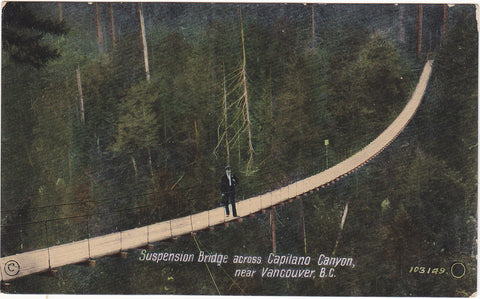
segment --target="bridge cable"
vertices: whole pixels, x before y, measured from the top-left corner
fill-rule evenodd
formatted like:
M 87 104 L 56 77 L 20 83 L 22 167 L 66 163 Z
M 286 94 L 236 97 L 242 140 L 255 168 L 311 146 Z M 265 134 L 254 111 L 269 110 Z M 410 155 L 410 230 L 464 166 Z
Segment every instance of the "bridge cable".
M 9 213 L 11 212 L 18 213 L 22 210 L 34 210 L 43 209 L 57 207 L 74 205 L 78 205 L 90 203 L 102 203 L 109 202 L 113 200 L 130 199 L 130 195 L 123 195 L 119 196 L 115 196 L 115 198 L 101 198 L 97 200 L 74 201 L 70 202 L 60 203 L 35 207 L 23 207 L 13 208 L 1 210 L 1 213 Z M 192 186 L 191 187 L 176 188 L 184 191 L 188 191 L 196 188 Z M 154 195 L 155 191 L 148 191 L 142 195 L 145 196 Z
M 154 203 L 156 204 L 143 205 L 143 206 L 132 207 L 111 211 L 99 212 L 88 214 L 80 215 L 65 217 L 53 218 L 35 221 L 19 223 L 0 225 L 1 227 L 22 226 L 22 225 L 35 224 L 41 223 L 45 221 L 67 220 L 69 219 L 80 218 L 85 218 L 98 215 L 111 215 L 116 213 L 120 213 L 125 211 L 134 210 L 138 209 L 151 207 L 155 206 L 159 206 L 158 203 Z
M 223 267 L 224 266 L 220 265 L 220 268 L 233 283 L 233 284 L 237 286 L 243 294 L 247 295 L 247 294 L 236 281 L 236 280 L 231 277 Z M 203 246 L 204 247 L 200 240 L 197 240 L 199 244 Z M 208 253 L 210 254 L 211 253 L 207 251 L 207 253 Z
M 89 259 L 91 259 L 90 241 L 91 235 L 90 237 L 89 222 L 89 218 L 87 218 L 87 226 L 88 242 L 88 249 Z
M 220 296 L 221 294 L 221 293 L 219 289 L 211 272 L 209 268 L 207 263 L 205 263 L 205 265 L 214 284 L 217 291 Z M 196 237 L 197 236 L 193 235 L 193 240 L 194 238 L 195 244 L 196 244 L 199 251 L 200 252 L 201 250 L 199 245 L 196 239 Z
M 44 221 L 45 226 L 45 230 L 46 234 L 45 233 L 46 240 L 47 245 L 49 243 L 48 232 L 47 225 L 47 221 Z M 50 251 L 50 247 L 48 247 L 47 250 L 48 255 L 48 259 L 49 269 L 51 269 L 51 264 Z

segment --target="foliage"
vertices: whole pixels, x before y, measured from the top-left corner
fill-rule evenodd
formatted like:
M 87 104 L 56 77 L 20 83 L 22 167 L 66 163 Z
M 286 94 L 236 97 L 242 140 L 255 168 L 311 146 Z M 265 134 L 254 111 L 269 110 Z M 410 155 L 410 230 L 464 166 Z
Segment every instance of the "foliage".
M 2 25 L 3 35 L 2 49 L 8 52 L 13 60 L 20 63 L 29 64 L 37 68 L 44 66 L 47 62 L 60 56 L 59 50 L 47 44 L 41 42 L 45 34 L 63 35 L 68 32 L 67 25 L 63 22 L 59 22 L 48 19 L 43 19 L 37 16 L 28 6 L 23 3 L 13 2 L 7 4 L 3 11 Z

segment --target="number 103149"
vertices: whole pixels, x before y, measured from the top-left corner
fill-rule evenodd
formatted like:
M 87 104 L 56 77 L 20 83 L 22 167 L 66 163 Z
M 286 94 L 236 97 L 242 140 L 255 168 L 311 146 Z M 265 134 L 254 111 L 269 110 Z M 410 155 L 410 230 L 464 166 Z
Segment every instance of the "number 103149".
M 440 267 L 431 267 L 415 266 L 411 266 L 408 272 L 410 273 L 427 274 L 438 275 L 445 274 L 446 272 L 446 268 Z

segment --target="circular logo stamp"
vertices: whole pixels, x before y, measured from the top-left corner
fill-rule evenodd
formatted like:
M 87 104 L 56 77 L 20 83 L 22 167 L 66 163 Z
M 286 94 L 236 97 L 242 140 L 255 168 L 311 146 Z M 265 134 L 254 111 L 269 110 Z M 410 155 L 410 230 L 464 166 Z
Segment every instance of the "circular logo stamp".
M 466 268 L 464 264 L 459 262 L 456 262 L 451 265 L 450 271 L 453 278 L 458 279 L 462 278 L 466 273 Z
M 19 263 L 14 260 L 9 260 L 11 261 L 6 262 L 4 266 L 4 270 L 6 274 L 10 276 L 14 276 L 18 274 L 20 270 L 20 266 Z

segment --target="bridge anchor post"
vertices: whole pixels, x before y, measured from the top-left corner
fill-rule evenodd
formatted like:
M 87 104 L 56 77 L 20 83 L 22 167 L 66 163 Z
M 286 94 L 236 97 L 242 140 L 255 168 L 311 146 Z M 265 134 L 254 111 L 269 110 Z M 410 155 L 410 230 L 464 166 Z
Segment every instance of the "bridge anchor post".
M 94 267 L 96 263 L 96 261 L 92 259 L 89 259 L 83 262 L 77 263 L 80 265 L 91 267 Z
M 49 268 L 49 269 L 43 272 L 39 273 L 40 276 L 52 277 L 56 277 L 58 270 L 56 269 Z

